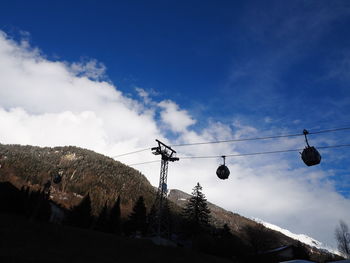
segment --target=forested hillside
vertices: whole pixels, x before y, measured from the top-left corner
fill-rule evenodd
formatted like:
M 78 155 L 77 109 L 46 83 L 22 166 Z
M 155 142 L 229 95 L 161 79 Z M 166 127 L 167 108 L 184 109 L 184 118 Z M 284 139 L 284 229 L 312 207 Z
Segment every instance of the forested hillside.
M 76 204 L 88 193 L 90 193 L 94 215 L 97 214 L 104 204 L 107 202 L 111 204 L 121 195 L 121 205 L 123 210 L 131 211 L 132 206 L 139 196 L 143 196 L 149 208 L 154 199 L 155 195 L 155 190 L 144 176 L 136 170 L 110 158 L 92 151 L 72 146 L 51 148 L 47 147 L 43 148 L 31 146 L 7 145 L 0 144 L 0 181 L 9 181 L 19 188 L 23 186 L 29 186 L 34 189 L 42 188 L 47 181 L 57 174 L 62 175 L 62 180 L 60 184 L 52 184 L 51 189 L 51 198 L 55 201 L 63 205 L 68 208 Z

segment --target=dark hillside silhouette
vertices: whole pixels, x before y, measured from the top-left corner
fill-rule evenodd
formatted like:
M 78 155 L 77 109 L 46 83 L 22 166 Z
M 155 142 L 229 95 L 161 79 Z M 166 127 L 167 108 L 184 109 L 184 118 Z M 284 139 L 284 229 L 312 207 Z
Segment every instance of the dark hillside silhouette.
M 161 263 L 165 261 L 169 263 L 187 262 L 216 263 L 224 263 L 233 262 L 221 258 L 180 248 L 172 248 L 154 245 L 150 240 L 144 239 L 132 239 L 90 230 L 65 226 L 61 226 L 50 224 L 44 222 L 30 221 L 23 217 L 9 214 L 1 214 L 0 219 L 1 238 L 0 241 L 0 262 L 5 263 L 13 262 L 44 263 L 48 262 L 63 263 L 71 262 L 78 263 L 107 263 L 118 262 L 122 263 L 143 262 L 148 262 Z
M 31 191 L 27 188 L 22 187 L 21 191 L 12 184 L 8 182 L 0 182 L 0 213 L 12 213 L 25 216 L 33 220 L 49 221 L 51 213 L 51 207 L 49 202 L 49 198 L 48 194 L 40 190 L 36 191 Z
M 20 190 L 15 187 L 14 185 L 8 182 L 0 182 L 0 211 L 4 212 L 23 213 L 24 211 L 24 205 L 23 207 L 24 198 Z

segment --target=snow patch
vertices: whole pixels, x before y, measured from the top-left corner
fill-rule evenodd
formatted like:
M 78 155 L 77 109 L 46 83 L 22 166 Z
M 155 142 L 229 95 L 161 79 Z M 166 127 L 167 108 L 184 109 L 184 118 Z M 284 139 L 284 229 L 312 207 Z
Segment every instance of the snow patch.
M 315 239 L 304 234 L 295 234 L 288 230 L 267 222 L 265 222 L 262 220 L 257 218 L 253 218 L 253 220 L 261 224 L 270 229 L 280 232 L 285 235 L 299 241 L 312 247 L 316 247 L 317 249 L 326 250 L 334 254 L 341 255 L 339 251 L 326 245 L 319 241 Z
M 65 155 L 61 158 L 69 161 L 73 161 L 78 159 L 75 153 L 69 153 Z

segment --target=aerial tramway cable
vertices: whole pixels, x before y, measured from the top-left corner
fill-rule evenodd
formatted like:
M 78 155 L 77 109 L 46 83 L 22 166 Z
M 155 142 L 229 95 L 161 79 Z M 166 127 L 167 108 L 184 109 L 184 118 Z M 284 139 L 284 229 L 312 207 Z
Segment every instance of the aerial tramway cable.
M 114 158 L 115 158 L 124 156 L 133 154 L 145 151 L 151 150 L 151 148 L 146 148 L 138 150 L 130 152 L 129 152 L 122 154 L 114 156 L 111 157 Z
M 275 154 L 280 153 L 297 152 L 304 151 L 302 150 L 304 149 L 301 148 L 297 149 L 278 150 L 274 151 L 256 152 L 251 153 L 235 154 L 228 154 L 224 156 L 226 157 L 238 157 L 251 156 L 258 155 Z M 223 156 L 221 155 L 213 155 L 211 156 L 179 156 L 180 159 L 210 159 L 219 158 Z M 317 148 L 320 149 L 339 148 L 344 147 L 350 147 L 350 144 L 342 144 L 340 145 L 321 146 Z M 149 161 L 138 163 L 130 164 L 127 166 L 134 166 L 159 162 L 159 160 L 155 160 L 151 161 Z
M 213 144 L 228 143 L 239 142 L 250 141 L 263 140 L 274 139 L 291 137 L 304 136 L 304 133 L 297 133 L 293 134 L 279 135 L 273 136 L 257 137 L 247 138 L 235 139 L 225 140 L 211 141 L 203 142 L 187 143 L 170 145 L 170 147 L 180 147 L 191 146 L 202 145 Z M 307 133 L 311 135 L 314 134 L 318 134 L 334 132 L 348 130 L 350 130 L 350 127 L 344 127 L 342 128 L 337 128 L 317 131 Z M 138 153 L 151 150 L 150 146 L 149 148 L 145 148 L 138 150 L 118 155 L 112 156 L 112 158 L 115 158 L 124 156 Z
M 274 136 L 258 137 L 249 138 L 235 139 L 225 140 L 213 141 L 205 142 L 189 143 L 170 145 L 173 147 L 191 146 L 198 145 L 212 144 L 225 143 L 235 142 L 252 141 L 261 140 L 274 139 L 292 137 L 302 136 L 305 134 L 303 133 L 295 133 L 297 134 L 278 135 Z M 350 130 L 350 127 L 347 127 L 343 128 L 337 128 L 333 129 L 323 130 L 312 132 L 308 132 L 308 134 L 317 134 L 333 132 L 345 130 Z
M 248 153 L 238 154 L 232 154 L 217 156 L 219 155 L 209 156 L 184 156 L 177 158 L 176 156 L 176 160 L 180 159 L 205 159 L 223 157 L 223 164 L 219 166 L 216 172 L 218 178 L 223 179 L 228 179 L 230 172 L 228 168 L 225 164 L 225 157 L 232 157 L 249 156 L 270 154 L 292 152 L 300 152 L 302 161 L 308 166 L 318 165 L 321 161 L 321 155 L 314 146 L 310 146 L 308 140 L 307 135 L 312 134 L 319 134 L 339 131 L 346 130 L 350 130 L 350 127 L 346 127 L 342 128 L 339 128 L 310 132 L 304 129 L 302 133 L 283 135 L 249 138 L 226 140 L 206 142 L 202 142 L 182 144 L 167 146 L 170 149 L 174 146 L 178 147 L 185 146 L 201 145 L 210 144 L 226 143 L 248 141 L 262 140 L 292 137 L 300 136 L 304 135 L 306 143 L 306 147 L 303 149 L 294 149 L 282 150 L 259 152 Z M 122 154 L 113 157 L 119 157 L 131 154 L 142 152 L 148 150 L 155 150 L 159 148 L 155 147 L 153 148 L 147 148 L 127 153 Z M 350 144 L 345 144 L 341 145 L 337 145 L 318 147 L 320 149 L 333 148 L 346 147 L 350 147 Z M 129 164 L 129 166 L 134 166 L 144 164 L 155 163 L 160 161 L 147 161 L 139 163 Z

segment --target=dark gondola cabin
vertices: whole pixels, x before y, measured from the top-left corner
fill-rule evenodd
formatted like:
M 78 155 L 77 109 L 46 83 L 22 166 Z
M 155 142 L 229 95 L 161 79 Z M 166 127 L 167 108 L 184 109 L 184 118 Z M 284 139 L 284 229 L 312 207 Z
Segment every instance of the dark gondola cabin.
M 61 176 L 57 174 L 57 175 L 54 176 L 53 181 L 55 184 L 59 184 L 61 181 Z
M 301 157 L 303 161 L 307 166 L 311 166 L 319 164 L 321 161 L 321 156 L 320 154 L 315 147 L 309 145 L 307 137 L 307 133 L 308 135 L 309 133 L 305 128 L 303 132 L 305 139 L 307 145 L 301 154 Z
M 321 161 L 321 156 L 318 151 L 317 151 L 315 147 L 311 146 L 311 147 L 309 146 L 305 148 L 302 153 L 301 156 L 302 159 L 307 166 L 310 166 L 319 164 Z
M 220 165 L 217 170 L 216 173 L 218 177 L 219 178 L 223 180 L 228 178 L 230 174 L 230 172 L 228 168 L 225 164 L 225 160 L 226 156 L 222 156 L 223 160 L 224 160 L 224 164 Z
M 220 165 L 217 170 L 216 173 L 219 178 L 225 180 L 223 179 L 227 179 L 229 176 L 230 172 L 227 166 L 225 165 Z

